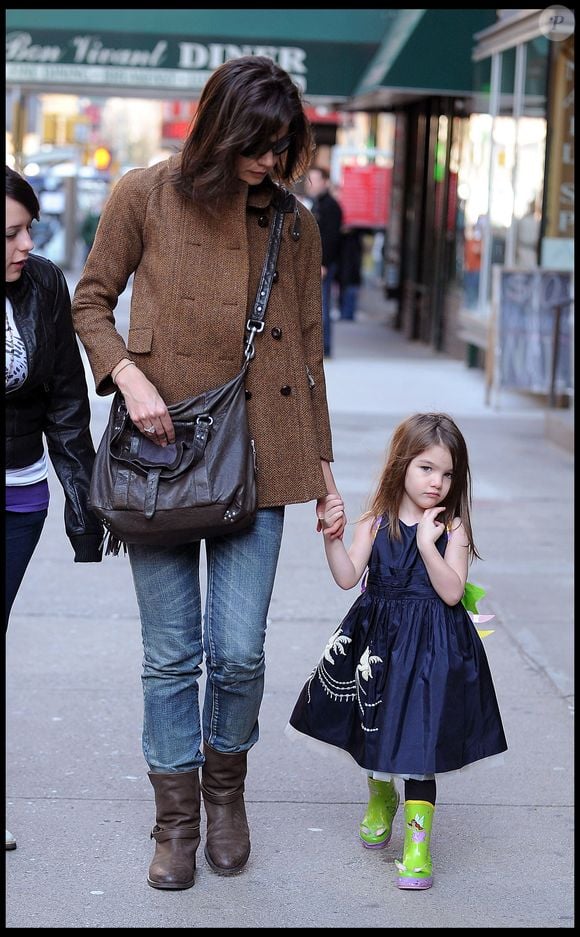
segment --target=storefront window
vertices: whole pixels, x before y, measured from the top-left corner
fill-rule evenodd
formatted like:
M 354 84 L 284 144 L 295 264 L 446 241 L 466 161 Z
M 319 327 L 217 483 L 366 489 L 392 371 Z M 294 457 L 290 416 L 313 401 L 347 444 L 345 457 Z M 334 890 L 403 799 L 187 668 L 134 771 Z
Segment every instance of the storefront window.
M 546 131 L 546 88 L 548 40 L 540 36 L 519 49 L 511 48 L 498 55 L 500 80 L 495 119 L 490 112 L 493 88 L 484 107 L 488 112 L 474 113 L 465 121 L 461 149 L 458 192 L 460 215 L 463 222 L 463 263 L 458 263 L 459 280 L 463 284 L 465 310 L 485 316 L 489 315 L 491 291 L 491 267 L 495 264 L 528 267 L 537 264 L 545 159 Z M 479 106 L 483 108 L 485 99 L 482 94 L 486 89 L 484 62 L 480 62 L 480 83 Z M 481 266 L 486 251 L 488 263 Z
M 541 36 L 525 45 L 526 58 L 524 93 L 522 104 L 522 115 L 517 122 L 517 167 L 514 184 L 514 237 L 515 247 L 513 261 L 516 266 L 529 267 L 537 265 L 538 259 L 545 160 L 546 136 L 548 38 Z
M 541 220 L 541 212 L 545 155 L 546 125 L 542 118 L 521 118 L 518 127 L 518 158 L 514 198 L 515 254 L 514 260 L 516 266 L 529 267 L 537 265 Z
M 460 220 L 458 234 L 462 234 L 462 238 L 458 238 L 458 280 L 464 287 L 464 303 L 466 308 L 473 311 L 477 309 L 482 252 L 482 242 L 488 210 L 488 170 L 491 147 L 491 134 L 492 120 L 490 114 L 472 114 L 463 124 L 463 133 L 458 171 L 459 178 L 458 191 L 458 200 Z

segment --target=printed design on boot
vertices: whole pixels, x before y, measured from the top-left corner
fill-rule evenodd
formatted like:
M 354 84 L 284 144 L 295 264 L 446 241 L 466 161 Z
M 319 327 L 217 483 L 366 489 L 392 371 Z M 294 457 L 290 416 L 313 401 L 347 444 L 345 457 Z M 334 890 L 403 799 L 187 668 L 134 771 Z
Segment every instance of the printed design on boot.
M 427 801 L 405 801 L 404 811 L 405 821 L 405 830 L 402 862 L 394 860 L 398 871 L 397 886 L 402 889 L 423 889 L 430 888 L 433 883 L 433 876 L 432 861 L 430 853 L 430 840 L 435 806 Z
M 342 633 L 342 625 L 333 632 L 327 643 L 321 659 L 317 667 L 313 670 L 307 683 L 307 700 L 311 703 L 310 688 L 312 680 L 317 677 L 326 694 L 334 701 L 352 701 L 356 698 L 361 715 L 361 728 L 367 732 L 376 732 L 379 728 L 369 727 L 363 723 L 368 710 L 373 710 L 380 705 L 381 699 L 371 704 L 360 697 L 368 695 L 361 682 L 373 679 L 372 665 L 383 662 L 379 656 L 372 655 L 368 646 L 362 654 L 355 671 L 354 679 L 345 681 L 339 681 L 334 678 L 325 662 L 334 665 L 335 661 L 333 654 L 346 656 L 345 645 L 352 643 L 352 639 Z
M 425 816 L 416 813 L 414 817 L 409 820 L 406 824 L 407 829 L 412 830 L 411 841 L 418 844 L 424 842 L 427 836 L 427 832 L 425 828 Z M 410 869 L 396 859 L 395 864 L 398 870 L 402 872 L 414 872 L 418 873 L 424 871 L 425 867 L 423 866 Z

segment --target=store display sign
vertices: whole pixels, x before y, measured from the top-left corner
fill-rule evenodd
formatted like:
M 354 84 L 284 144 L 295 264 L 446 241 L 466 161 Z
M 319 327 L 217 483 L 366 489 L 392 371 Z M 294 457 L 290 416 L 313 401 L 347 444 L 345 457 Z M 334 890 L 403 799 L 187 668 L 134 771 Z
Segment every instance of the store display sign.
M 339 198 L 343 212 L 344 223 L 350 226 L 370 228 L 384 228 L 388 222 L 392 175 L 391 168 L 373 165 L 362 166 L 345 164 L 342 168 L 342 182 L 339 194 Z
M 508 268 L 498 265 L 493 267 L 493 314 L 496 338 L 494 379 L 495 389 L 508 388 L 548 394 L 553 379 L 555 391 L 568 394 L 572 384 L 572 276 L 570 272 L 537 268 L 530 269 Z

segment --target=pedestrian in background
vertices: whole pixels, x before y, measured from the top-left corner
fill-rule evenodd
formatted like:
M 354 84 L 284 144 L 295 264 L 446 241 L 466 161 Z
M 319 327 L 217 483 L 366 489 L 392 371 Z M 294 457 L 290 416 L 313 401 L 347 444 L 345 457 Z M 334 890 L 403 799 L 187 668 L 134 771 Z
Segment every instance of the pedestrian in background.
M 341 231 L 340 242 L 339 262 L 336 277 L 339 287 L 339 307 L 341 320 L 351 321 L 355 320 L 362 277 L 361 273 L 363 252 L 362 233 L 358 228 L 346 227 Z
M 156 889 L 185 889 L 193 886 L 200 835 L 200 780 L 207 822 L 205 856 L 213 872 L 230 876 L 243 870 L 250 853 L 250 835 L 243 796 L 248 753 L 260 737 L 258 719 L 264 686 L 266 625 L 282 535 L 285 504 L 315 500 L 320 511 L 328 493 L 337 493 L 330 466 L 333 457 L 323 364 L 320 276 L 321 250 L 318 226 L 310 211 L 297 203 L 285 219 L 275 279 L 266 318 L 247 377 L 248 416 L 257 458 L 258 513 L 252 526 L 236 535 L 206 539 L 207 595 L 202 629 L 199 542 L 171 548 L 129 544 L 128 553 L 140 612 L 144 652 L 142 679 L 144 698 L 143 750 L 155 796 L 156 823 L 151 834 L 157 845 L 147 880 Z M 122 392 L 131 419 L 146 437 L 163 446 L 176 438 L 167 405 L 225 383 L 241 370 L 248 307 L 259 284 L 280 183 L 293 184 L 306 173 L 313 151 L 312 133 L 297 86 L 269 57 L 249 56 L 229 60 L 212 73 L 201 94 L 194 121 L 181 153 L 149 168 L 129 171 L 118 181 L 103 211 L 96 237 L 73 300 L 74 325 L 87 350 L 99 395 Z M 132 273 L 134 277 L 127 344 L 115 327 L 113 311 Z M 207 681 L 201 714 L 198 683 L 205 655 Z M 341 536 L 345 520 L 339 518 L 330 536 Z
M 385 467 L 369 508 L 357 524 L 349 550 L 340 539 L 324 539 L 326 557 L 335 581 L 343 590 L 353 588 L 367 570 L 364 589 L 328 641 L 323 656 L 303 688 L 290 719 L 290 726 L 310 737 L 347 751 L 368 775 L 369 801 L 359 832 L 364 847 L 381 848 L 388 844 L 400 797 L 394 779 L 404 779 L 404 811 L 405 833 L 402 861 L 396 861 L 399 889 L 424 889 L 432 886 L 433 876 L 430 842 L 436 798 L 436 776 L 503 752 L 507 747 L 492 679 L 481 639 L 462 603 L 469 564 L 477 555 L 470 520 L 471 482 L 466 442 L 453 420 L 442 412 L 410 416 L 395 429 Z M 340 497 L 330 494 L 321 515 L 323 528 L 334 529 L 345 508 Z
M 5 491 L 5 617 L 7 630 L 11 610 L 25 573 L 41 535 L 49 507 L 48 461 L 46 449 L 65 495 L 64 527 L 74 549 L 74 562 L 100 562 L 102 554 L 103 527 L 88 506 L 89 487 L 95 452 L 90 432 L 90 409 L 84 369 L 72 323 L 69 292 L 64 274 L 53 262 L 31 253 L 34 246 L 30 233 L 33 219 L 39 219 L 39 203 L 34 190 L 20 174 L 6 166 L 5 211 L 6 234 L 5 415 L 6 486 Z M 16 849 L 16 839 L 6 830 L 6 849 Z
M 318 223 L 322 245 L 321 277 L 322 281 L 322 306 L 324 355 L 329 358 L 332 351 L 331 316 L 332 290 L 339 266 L 343 213 L 340 204 L 330 192 L 330 174 L 325 167 L 315 166 L 310 169 L 304 186 L 306 195 L 312 199 L 312 212 Z

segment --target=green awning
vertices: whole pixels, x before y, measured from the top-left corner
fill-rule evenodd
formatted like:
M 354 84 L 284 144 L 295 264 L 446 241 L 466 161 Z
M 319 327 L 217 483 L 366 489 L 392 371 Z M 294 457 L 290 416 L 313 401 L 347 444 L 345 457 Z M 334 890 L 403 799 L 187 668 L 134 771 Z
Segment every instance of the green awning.
M 74 93 L 116 93 L 166 97 L 197 96 L 213 70 L 226 59 L 247 54 L 267 54 L 285 68 L 304 91 L 308 102 L 334 104 L 348 99 L 375 54 L 393 15 L 386 10 L 218 9 L 210 10 L 6 10 L 6 84 L 36 91 L 68 91 Z
M 348 104 L 350 110 L 367 110 L 393 107 L 409 101 L 432 95 L 459 97 L 470 96 L 473 92 L 473 72 L 472 53 L 475 43 L 474 34 L 496 22 L 496 10 L 393 10 L 393 20 L 384 37 L 380 47 L 356 88 Z

